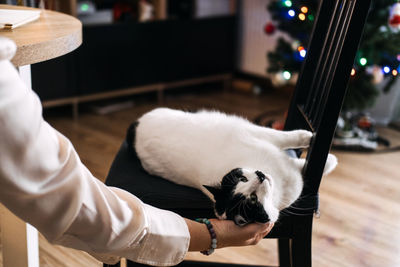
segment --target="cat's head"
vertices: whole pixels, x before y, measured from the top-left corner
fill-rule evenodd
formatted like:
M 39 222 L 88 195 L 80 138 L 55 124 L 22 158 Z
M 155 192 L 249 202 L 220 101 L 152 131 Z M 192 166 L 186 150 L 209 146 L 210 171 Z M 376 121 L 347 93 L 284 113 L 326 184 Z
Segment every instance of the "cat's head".
M 252 170 L 241 168 L 235 168 L 223 177 L 220 185 L 212 187 L 208 186 L 204 187 L 213 194 L 215 201 L 215 211 L 217 216 L 221 219 L 233 220 L 238 225 L 243 225 L 254 222 L 266 223 L 270 221 L 274 222 L 277 220 L 279 212 L 272 204 L 272 197 L 274 185 L 271 177 L 257 170 Z

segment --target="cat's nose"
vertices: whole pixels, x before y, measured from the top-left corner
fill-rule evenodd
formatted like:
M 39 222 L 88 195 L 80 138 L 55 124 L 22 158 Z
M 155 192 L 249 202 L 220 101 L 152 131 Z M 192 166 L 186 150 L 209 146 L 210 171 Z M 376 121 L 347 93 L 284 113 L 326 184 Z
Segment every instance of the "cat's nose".
M 261 184 L 265 179 L 266 178 L 265 175 L 260 171 L 256 171 L 257 177 Z

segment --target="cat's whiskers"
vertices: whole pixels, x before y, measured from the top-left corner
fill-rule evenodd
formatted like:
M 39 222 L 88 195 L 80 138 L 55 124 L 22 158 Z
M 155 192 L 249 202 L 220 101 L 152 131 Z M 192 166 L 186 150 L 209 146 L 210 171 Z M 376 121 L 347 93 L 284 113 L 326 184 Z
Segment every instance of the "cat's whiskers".
M 307 210 L 314 209 L 318 208 L 318 204 L 315 205 L 311 207 L 311 206 L 306 208 L 296 207 L 296 205 L 298 202 L 308 199 L 306 200 L 314 199 L 317 204 L 318 200 L 318 196 L 317 195 L 313 195 L 307 194 L 309 195 L 303 195 L 299 197 L 296 201 L 292 203 L 290 207 L 291 209 L 302 210 Z
M 245 208 L 251 209 L 251 208 L 248 202 L 245 203 Z M 245 211 L 246 216 L 247 218 L 247 214 Z
M 237 207 L 240 203 L 239 201 L 238 203 L 237 203 L 232 207 L 227 211 L 229 212 L 233 210 L 233 209 Z
M 246 201 L 242 201 L 242 206 L 241 206 L 243 210 L 243 212 L 245 216 L 245 218 L 249 218 L 246 211 L 246 204 L 248 203 L 243 203 Z
M 299 216 L 308 216 L 308 214 L 305 214 L 297 213 L 287 210 L 283 210 L 279 213 L 281 213 L 281 215 L 285 215 L 288 216 L 292 215 Z
M 231 174 L 227 175 L 226 174 L 225 179 L 230 182 L 235 183 L 234 176 Z
M 290 206 L 291 209 L 300 210 L 308 210 L 313 209 L 318 207 L 316 206 L 315 206 L 307 208 L 303 208 L 292 206 Z
M 235 208 L 240 204 L 241 204 L 241 203 L 243 200 L 239 201 L 234 205 L 234 206 L 229 209 L 229 211 L 231 211 Z

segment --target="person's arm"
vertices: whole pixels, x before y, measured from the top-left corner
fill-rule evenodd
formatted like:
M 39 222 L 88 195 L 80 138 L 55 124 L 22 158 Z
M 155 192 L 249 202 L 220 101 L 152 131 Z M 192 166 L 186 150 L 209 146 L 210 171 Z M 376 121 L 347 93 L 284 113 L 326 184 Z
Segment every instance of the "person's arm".
M 17 72 L 9 61 L 16 47 L 10 40 L 0 37 L 0 202 L 20 218 L 36 227 L 50 242 L 86 251 L 100 259 L 109 262 L 118 258 L 113 255 L 127 258 L 137 262 L 156 265 L 173 265 L 179 263 L 184 257 L 189 247 L 190 235 L 184 219 L 175 213 L 155 208 L 145 204 L 128 192 L 107 186 L 93 176 L 80 160 L 70 141 L 43 120 L 41 103 L 35 93 L 24 85 Z

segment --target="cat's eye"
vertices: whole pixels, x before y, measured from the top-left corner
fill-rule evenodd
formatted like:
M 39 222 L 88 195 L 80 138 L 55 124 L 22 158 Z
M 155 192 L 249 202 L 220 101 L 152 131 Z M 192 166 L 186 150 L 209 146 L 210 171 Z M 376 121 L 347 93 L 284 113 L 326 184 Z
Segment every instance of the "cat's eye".
M 258 198 L 256 194 L 254 193 L 253 192 L 250 196 L 250 201 L 253 205 L 254 204 L 257 202 Z
M 238 179 L 242 182 L 246 182 L 249 180 L 244 176 L 242 176 Z

